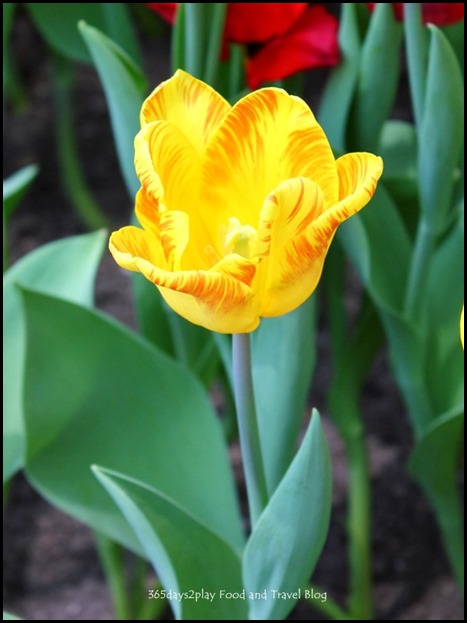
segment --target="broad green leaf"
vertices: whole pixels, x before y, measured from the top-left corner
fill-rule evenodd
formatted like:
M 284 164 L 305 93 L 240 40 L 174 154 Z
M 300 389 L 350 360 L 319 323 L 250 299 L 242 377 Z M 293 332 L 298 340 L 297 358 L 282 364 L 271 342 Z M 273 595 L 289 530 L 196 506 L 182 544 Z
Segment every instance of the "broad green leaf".
M 139 273 L 133 273 L 131 281 L 135 299 L 135 305 L 139 332 L 154 345 L 167 354 L 174 356 L 174 345 L 168 318 L 165 308 L 165 303 L 157 288 Z
M 362 212 L 348 220 L 340 226 L 337 234 L 339 238 L 372 298 L 377 301 L 395 309 L 400 309 L 404 299 L 407 275 L 411 252 L 411 245 L 409 237 L 396 206 L 382 184 L 380 184 L 371 202 Z
M 316 297 L 312 297 L 295 311 L 277 318 L 262 319 L 260 326 L 252 335 L 252 361 L 256 403 L 267 483 L 270 493 L 274 491 L 285 473 L 294 455 L 298 436 L 303 420 L 316 357 L 315 343 Z
M 102 31 L 115 40 L 137 63 L 139 60 L 139 52 L 137 40 L 131 24 L 131 17 L 127 6 L 123 3 L 70 3 L 66 4 L 48 3 L 25 3 L 36 26 L 50 47 L 60 54 L 65 56 L 74 61 L 90 62 L 90 55 L 77 31 L 78 21 L 83 20 Z
M 372 16 L 361 52 L 359 66 L 359 76 L 356 92 L 355 105 L 351 119 L 350 129 L 352 140 L 350 148 L 375 152 L 379 143 L 380 136 L 383 125 L 389 116 L 396 95 L 400 68 L 400 46 L 402 38 L 402 26 L 396 22 L 391 5 L 387 3 L 378 3 Z
M 179 599 L 168 599 L 176 620 L 246 620 L 246 601 L 239 599 L 226 599 L 221 591 L 242 593 L 240 556 L 227 543 L 201 523 L 172 499 L 147 484 L 128 477 L 120 473 L 94 466 L 94 473 L 118 506 L 135 533 L 142 547 L 152 564 L 166 591 L 184 595 Z
M 387 120 L 383 126 L 378 153 L 382 158 L 384 163 L 384 183 L 397 205 L 404 204 L 404 213 L 410 209 L 418 219 L 418 213 L 417 142 L 416 131 L 412 124 L 397 120 Z
M 3 354 L 3 377 L 4 389 L 3 398 L 4 452 L 3 457 L 4 481 L 12 476 L 14 472 L 23 466 L 24 440 L 23 407 L 22 396 L 26 341 L 24 317 L 19 293 L 15 286 L 19 285 L 69 300 L 84 305 L 91 305 L 93 300 L 93 290 L 95 276 L 107 237 L 104 230 L 61 240 L 45 245 L 27 255 L 10 268 L 4 275 L 3 290 L 4 303 L 3 332 L 4 345 Z
M 105 465 L 149 484 L 178 503 L 208 528 L 238 548 L 243 542 L 235 495 L 221 427 L 208 397 L 194 376 L 185 369 L 134 334 L 103 315 L 69 303 L 26 291 L 24 295 L 28 332 L 25 393 L 25 409 L 27 433 L 27 474 L 34 486 L 51 502 L 110 538 L 134 549 L 139 549 L 134 536 L 113 504 L 89 470 L 91 464 Z
M 425 106 L 419 139 L 419 177 L 421 204 L 428 224 L 438 233 L 443 230 L 450 209 L 456 169 L 459 163 L 463 141 L 463 118 L 464 106 L 463 95 L 464 91 L 462 77 L 456 56 L 442 32 L 434 26 L 430 26 L 431 34 Z
M 28 189 L 30 185 L 35 178 L 38 172 L 38 167 L 35 165 L 28 165 L 15 173 L 3 181 L 3 209 L 5 222 L 9 218 L 19 202 Z
M 346 149 L 346 129 L 353 96 L 357 83 L 360 52 L 360 39 L 358 28 L 355 3 L 343 3 L 338 36 L 341 58 L 339 65 L 334 69 L 328 81 L 321 100 L 318 119 L 324 130 L 333 149 L 340 153 L 344 153 Z
M 428 322 L 427 341 L 427 384 L 436 414 L 446 412 L 464 399 L 464 355 L 459 336 L 459 320 L 464 298 L 464 221 L 463 216 L 445 238 L 434 254 L 430 263 L 426 304 L 428 308 L 427 318 Z
M 464 530 L 463 509 L 460 502 L 457 484 L 457 470 L 462 450 L 464 421 L 462 404 L 436 419 L 417 443 L 412 453 L 408 466 L 410 472 L 423 488 L 435 511 L 443 538 L 445 547 L 461 591 L 464 589 L 464 545 L 463 534 Z
M 406 54 L 410 89 L 413 111 L 416 125 L 419 129 L 422 120 L 425 101 L 429 37 L 428 32 L 423 23 L 422 14 L 422 5 L 419 3 L 407 3 L 404 7 L 404 26 Z
M 4 611 L 3 612 L 3 620 L 22 620 L 21 618 L 11 614 Z
M 212 333 L 181 318 L 166 304 L 155 286 L 139 274 L 135 274 L 132 280 L 136 303 L 136 307 L 140 332 L 157 347 L 178 360 L 195 374 L 206 386 L 210 385 L 220 365 L 220 359 L 214 338 Z
M 89 49 L 102 83 L 110 113 L 114 137 L 122 173 L 131 198 L 135 195 L 140 186 L 134 168 L 134 139 L 140 128 L 139 123 L 139 113 L 146 91 L 146 81 L 141 71 L 123 49 L 97 29 L 83 22 L 79 22 L 79 29 Z
M 410 471 L 424 487 L 428 491 L 443 491 L 452 480 L 457 468 L 463 441 L 463 405 L 437 418 L 426 430 L 412 452 L 408 466 Z
M 249 620 L 281 620 L 285 618 L 297 599 L 280 597 L 274 591 L 293 593 L 302 588 L 308 580 L 315 566 L 324 544 L 328 528 L 331 505 L 331 468 L 328 448 L 317 411 L 314 411 L 308 430 L 300 448 L 288 470 L 259 519 L 245 549 L 243 565 L 244 584 L 247 593 L 261 593 L 266 589 L 265 599 L 250 599 Z

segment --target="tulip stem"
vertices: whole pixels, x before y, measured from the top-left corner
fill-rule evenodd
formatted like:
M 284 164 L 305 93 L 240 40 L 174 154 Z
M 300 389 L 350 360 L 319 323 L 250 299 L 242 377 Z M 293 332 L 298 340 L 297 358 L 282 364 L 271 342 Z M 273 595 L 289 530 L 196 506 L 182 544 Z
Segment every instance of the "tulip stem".
M 259 431 L 256 413 L 252 375 L 251 362 L 250 334 L 234 334 L 232 345 L 233 369 L 233 383 L 239 433 L 245 476 L 251 525 L 253 527 L 266 505 L 268 500 L 266 480 L 264 471 L 261 448 Z

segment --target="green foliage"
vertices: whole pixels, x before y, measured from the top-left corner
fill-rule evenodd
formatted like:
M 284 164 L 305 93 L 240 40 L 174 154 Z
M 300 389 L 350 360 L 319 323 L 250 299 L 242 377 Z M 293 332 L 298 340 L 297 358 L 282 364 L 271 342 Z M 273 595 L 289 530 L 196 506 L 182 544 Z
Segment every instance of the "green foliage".
M 27 438 L 27 474 L 34 486 L 49 500 L 67 512 L 115 540 L 137 551 L 142 551 L 129 526 L 89 470 L 92 464 L 104 465 L 148 484 L 173 500 L 206 527 L 238 549 L 242 543 L 241 527 L 221 429 L 209 400 L 199 383 L 187 370 L 127 330 L 102 315 L 64 301 L 25 291 L 24 298 L 28 331 L 25 392 L 25 407 Z
M 54 242 L 37 249 L 19 261 L 5 273 L 3 287 L 4 306 L 3 327 L 3 374 L 4 384 L 3 407 L 3 457 L 4 482 L 24 465 L 24 430 L 23 393 L 26 340 L 26 326 L 18 286 L 25 287 L 88 306 L 92 305 L 95 274 L 104 248 L 106 233 L 101 231 Z M 47 355 L 47 344 L 43 354 Z
M 285 593 L 295 593 L 305 585 L 318 559 L 326 537 L 331 509 L 331 469 L 328 449 L 318 413 L 314 411 L 307 433 L 297 454 L 255 526 L 246 546 L 243 565 L 244 584 L 247 592 L 260 594 L 266 591 L 265 598 L 250 599 L 249 618 L 253 620 L 281 620 L 285 618 L 297 600 L 296 596 L 285 597 Z

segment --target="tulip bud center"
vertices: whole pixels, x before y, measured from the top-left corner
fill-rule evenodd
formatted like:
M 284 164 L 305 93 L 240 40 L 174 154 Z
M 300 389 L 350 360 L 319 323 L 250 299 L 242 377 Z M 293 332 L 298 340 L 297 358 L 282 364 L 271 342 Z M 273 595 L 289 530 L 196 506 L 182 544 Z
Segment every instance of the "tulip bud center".
M 257 238 L 257 233 L 255 229 L 248 225 L 242 225 L 236 217 L 231 217 L 224 238 L 224 247 L 228 253 L 235 253 L 246 258 L 251 258 L 253 254 Z

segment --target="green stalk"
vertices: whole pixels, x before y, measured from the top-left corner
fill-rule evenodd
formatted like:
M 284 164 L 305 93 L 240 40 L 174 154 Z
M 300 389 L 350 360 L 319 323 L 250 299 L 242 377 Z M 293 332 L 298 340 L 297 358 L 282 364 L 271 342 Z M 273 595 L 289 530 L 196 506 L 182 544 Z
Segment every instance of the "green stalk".
M 175 73 L 177 69 L 185 67 L 185 22 L 186 18 L 185 13 L 185 3 L 180 3 L 177 12 L 172 34 L 171 53 L 171 61 L 172 73 Z
M 184 3 L 185 14 L 184 21 L 185 45 L 185 55 L 183 67 L 186 71 L 198 78 L 202 79 L 204 74 L 205 48 L 206 39 L 205 34 L 205 3 L 188 3 Z
M 308 597 L 307 600 L 312 607 L 319 611 L 330 619 L 335 620 L 355 620 L 354 617 L 344 610 L 337 604 L 333 600 L 328 597 L 324 600 L 312 597 Z M 324 592 L 316 587 L 309 585 L 308 590 L 320 593 Z
M 425 98 L 428 55 L 428 48 L 427 33 L 422 23 L 421 3 L 404 3 L 404 24 L 406 39 L 406 49 L 410 88 L 413 105 L 415 119 L 417 127 L 420 130 L 422 120 Z
M 429 273 L 428 268 L 435 244 L 435 235 L 432 227 L 422 218 L 419 223 L 414 246 L 408 280 L 404 312 L 408 320 L 420 326 L 420 320 L 423 315 L 423 302 Z
M 234 98 L 238 97 L 238 94 L 244 90 L 244 83 L 245 79 L 244 72 L 244 55 L 245 53 L 243 45 L 234 44 L 230 44 L 229 50 L 228 71 L 228 98 L 231 103 Z
M 251 526 L 253 527 L 268 502 L 267 487 L 263 463 L 254 396 L 251 363 L 250 334 L 234 334 L 232 340 L 233 381 L 239 433 L 246 484 Z
M 96 531 L 95 536 L 97 549 L 101 563 L 111 595 L 117 621 L 118 620 L 132 620 L 132 615 L 125 580 L 122 550 L 121 546 Z
M 348 514 L 347 520 L 349 570 L 350 577 L 349 602 L 350 619 L 370 620 L 372 616 L 371 555 L 370 538 L 371 534 L 370 481 L 369 465 L 362 416 L 359 406 L 360 391 L 369 368 L 383 341 L 383 331 L 375 308 L 368 298 L 362 301 L 356 326 L 350 340 L 346 338 L 345 314 L 342 305 L 342 294 L 344 282 L 345 259 L 340 248 L 336 246 L 329 255 L 326 276 L 327 294 L 332 340 L 332 354 L 335 371 L 328 394 L 328 406 L 333 419 L 345 444 L 349 468 Z
M 59 165 L 61 169 L 62 182 L 67 196 L 87 227 L 92 230 L 107 227 L 107 220 L 103 215 L 98 205 L 94 200 L 87 187 L 80 164 L 75 138 L 71 91 L 73 79 L 73 69 L 70 63 L 64 58 L 55 56 L 53 66 L 55 103 L 56 103 L 56 130 Z
M 349 543 L 350 590 L 349 609 L 355 618 L 362 620 L 372 620 L 371 550 L 370 538 L 371 534 L 370 482 L 369 463 L 363 428 L 361 424 L 361 415 L 356 401 L 347 400 L 347 408 L 346 415 L 359 425 L 355 427 L 354 435 L 345 439 L 347 457 L 349 468 L 349 502 L 347 522 L 347 531 Z
M 216 87 L 218 78 L 218 74 L 223 37 L 226 16 L 228 3 L 213 3 L 209 5 L 210 12 L 209 31 L 210 31 L 203 79 L 211 86 Z

